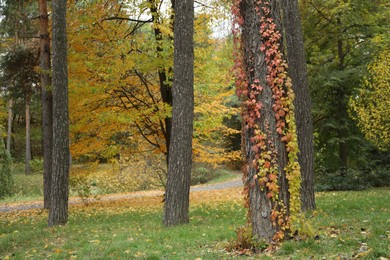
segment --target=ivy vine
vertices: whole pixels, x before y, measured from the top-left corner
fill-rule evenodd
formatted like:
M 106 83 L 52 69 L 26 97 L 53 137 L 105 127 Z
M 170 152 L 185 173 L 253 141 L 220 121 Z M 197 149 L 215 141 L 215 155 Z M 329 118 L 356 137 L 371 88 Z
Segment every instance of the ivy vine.
M 298 160 L 298 146 L 294 110 L 293 102 L 294 98 L 291 79 L 288 75 L 288 65 L 281 48 L 282 42 L 282 36 L 272 13 L 270 0 L 257 0 L 255 6 L 256 14 L 259 18 L 259 31 L 261 43 L 258 51 L 264 54 L 264 59 L 267 69 L 265 85 L 261 85 L 261 79 L 254 79 L 250 81 L 246 71 L 252 71 L 258 69 L 254 67 L 248 68 L 244 60 L 241 43 L 241 28 L 246 24 L 240 8 L 243 0 L 234 0 L 232 10 L 234 17 L 233 31 L 235 46 L 235 64 L 234 68 L 236 81 L 236 93 L 243 101 L 242 117 L 244 131 L 251 129 L 254 134 L 251 139 L 251 146 L 244 149 L 250 149 L 255 155 L 255 160 L 251 163 L 258 170 L 254 178 L 262 191 L 266 191 L 266 196 L 271 200 L 273 207 L 270 218 L 274 226 L 278 227 L 273 240 L 278 241 L 282 240 L 287 232 L 297 230 L 301 207 L 300 194 L 301 175 Z M 286 150 L 288 159 L 284 169 L 288 182 L 289 202 L 282 201 L 279 195 L 281 183 L 279 179 L 281 175 L 277 159 L 278 153 L 271 139 L 271 131 L 276 131 Z M 272 108 L 274 113 L 276 129 L 270 129 L 269 122 L 265 122 L 262 132 L 257 123 L 261 117 L 263 105 L 260 96 L 266 87 L 271 89 L 273 102 Z M 248 193 L 251 187 L 248 183 L 244 189 L 247 207 L 249 197 Z M 247 174 L 244 170 L 244 179 Z

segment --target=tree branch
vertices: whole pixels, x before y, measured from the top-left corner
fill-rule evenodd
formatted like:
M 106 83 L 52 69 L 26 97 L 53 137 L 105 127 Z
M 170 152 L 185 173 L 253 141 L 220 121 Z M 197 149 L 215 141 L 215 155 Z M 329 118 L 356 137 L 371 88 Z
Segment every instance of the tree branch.
M 142 20 L 130 18 L 124 17 L 114 16 L 112 17 L 108 17 L 101 20 L 103 23 L 103 21 L 118 20 L 124 20 L 133 22 L 142 23 L 149 23 L 153 22 L 153 18 L 151 18 L 147 20 Z

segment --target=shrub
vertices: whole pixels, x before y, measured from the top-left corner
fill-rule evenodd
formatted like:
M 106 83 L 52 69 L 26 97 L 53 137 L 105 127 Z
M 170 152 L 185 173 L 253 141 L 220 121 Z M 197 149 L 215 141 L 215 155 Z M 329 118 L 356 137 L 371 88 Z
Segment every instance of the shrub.
M 88 202 L 88 200 L 92 194 L 90 182 L 88 178 L 91 171 L 90 167 L 86 166 L 88 167 L 73 167 L 70 173 L 69 182 L 70 190 L 75 193 L 81 198 L 83 202 Z
M 252 228 L 250 226 L 246 225 L 247 226 L 243 226 L 236 229 L 236 233 L 237 237 L 228 243 L 228 244 L 225 249 L 229 252 L 238 252 L 240 256 L 241 255 L 247 254 L 258 253 L 263 251 L 267 248 L 268 244 L 266 241 L 260 240 L 253 236 Z
M 203 184 L 215 179 L 221 175 L 222 175 L 221 171 L 219 170 L 213 169 L 209 169 L 205 167 L 201 166 L 194 169 L 193 170 L 191 174 L 191 185 Z
M 30 166 L 33 173 L 43 173 L 44 168 L 43 163 L 43 159 L 41 158 L 36 158 L 30 161 Z
M 5 149 L 3 140 L 4 139 L 0 138 L 0 199 L 6 196 L 8 196 L 12 195 L 14 183 L 11 173 L 11 158 L 7 150 Z M 0 131 L 1 133 L 1 128 Z
M 379 167 L 374 169 L 367 169 L 363 170 L 357 169 L 348 169 L 347 175 L 343 175 L 338 171 L 333 171 L 333 172 L 322 170 L 317 170 L 315 178 L 315 189 L 318 191 L 345 190 L 361 190 L 373 187 L 389 186 L 390 182 L 389 167 Z

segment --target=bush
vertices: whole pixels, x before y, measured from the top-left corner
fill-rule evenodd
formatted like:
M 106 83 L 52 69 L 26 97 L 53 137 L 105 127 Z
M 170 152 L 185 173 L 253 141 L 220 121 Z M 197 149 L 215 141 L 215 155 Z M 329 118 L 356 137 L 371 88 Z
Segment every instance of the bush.
M 75 193 L 81 198 L 83 202 L 87 202 L 91 195 L 92 195 L 91 186 L 90 182 L 88 178 L 91 172 L 89 167 L 76 167 L 71 170 L 70 174 L 69 181 L 70 190 Z
M 11 173 L 11 158 L 7 150 L 5 149 L 3 140 L 4 139 L 0 138 L 0 199 L 5 197 L 8 196 L 12 195 L 14 183 Z
M 33 173 L 43 173 L 44 168 L 43 163 L 43 159 L 41 158 L 36 158 L 30 161 L 30 166 Z
M 258 253 L 263 251 L 268 247 L 268 243 L 264 240 L 260 240 L 253 236 L 252 228 L 251 227 L 247 225 L 248 226 L 243 226 L 236 229 L 236 233 L 237 237 L 233 240 L 228 243 L 225 249 L 229 252 L 239 252 L 239 255 L 243 255 L 247 254 L 251 255 L 253 253 Z
M 331 172 L 323 170 L 317 170 L 315 178 L 315 189 L 318 191 L 346 190 L 361 190 L 373 187 L 390 186 L 390 180 L 389 167 L 379 167 L 375 169 L 358 170 L 360 169 L 348 169 L 347 175 L 341 175 L 340 171 L 335 171 Z
M 207 169 L 203 167 L 198 167 L 200 168 L 196 168 L 193 172 L 192 170 L 191 177 L 191 185 L 202 184 L 207 183 L 208 181 L 208 177 L 209 173 L 208 169 Z
M 191 174 L 191 185 L 203 184 L 215 179 L 221 175 L 221 171 L 220 171 L 213 169 L 209 169 L 205 167 L 198 167 L 194 169 Z

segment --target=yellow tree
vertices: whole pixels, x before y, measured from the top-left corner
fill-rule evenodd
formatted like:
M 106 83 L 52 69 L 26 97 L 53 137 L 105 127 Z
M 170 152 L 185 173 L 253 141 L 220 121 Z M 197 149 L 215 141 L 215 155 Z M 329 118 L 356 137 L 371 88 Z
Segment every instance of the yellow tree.
M 350 100 L 350 106 L 352 115 L 357 121 L 359 126 L 367 139 L 380 149 L 383 150 L 388 150 L 390 146 L 390 133 L 389 129 L 390 117 L 389 109 L 390 105 L 390 51 L 386 49 L 378 54 L 378 56 L 368 67 L 368 75 L 364 79 L 362 86 L 356 95 L 352 96 Z
M 108 6 L 91 3 L 83 8 L 76 5 L 71 6 L 70 12 L 80 19 L 75 19 L 71 24 L 71 30 L 67 32 L 71 35 L 70 45 L 71 49 L 70 57 L 72 61 L 70 67 L 71 78 L 72 140 L 72 152 L 76 157 L 81 155 L 95 158 L 100 157 L 109 158 L 119 153 L 121 145 L 125 146 L 132 145 L 132 150 L 143 149 L 151 149 L 164 150 L 163 138 L 157 134 L 160 126 L 159 118 L 169 113 L 169 108 L 165 106 L 158 96 L 159 91 L 155 73 L 157 65 L 155 63 L 153 38 L 150 32 L 139 28 L 139 24 L 144 22 L 134 22 L 119 18 L 128 16 L 128 10 L 116 11 L 120 10 L 120 6 L 114 3 Z
M 70 49 L 69 58 L 71 116 L 72 154 L 76 157 L 84 156 L 92 159 L 101 158 L 110 158 L 117 154 L 144 151 L 153 151 L 158 154 L 167 154 L 167 125 L 170 121 L 171 109 L 168 99 L 164 95 L 169 94 L 172 62 L 171 21 L 170 11 L 162 13 L 154 8 L 151 1 L 135 6 L 125 8 L 113 0 L 111 5 L 103 5 L 95 3 L 81 4 L 69 3 L 69 14 L 76 19 L 70 20 L 68 32 Z M 225 103 L 233 93 L 233 89 L 228 87 L 232 79 L 226 76 L 226 68 L 231 67 L 232 58 L 226 54 L 232 47 L 223 40 L 211 38 L 209 29 L 211 17 L 200 13 L 194 24 L 197 28 L 195 54 L 195 97 L 196 107 L 194 155 L 196 159 L 215 163 L 230 159 L 222 145 L 211 142 L 235 131 L 222 125 L 224 117 L 228 117 L 235 111 L 226 107 Z M 144 19 L 138 19 L 142 12 Z

